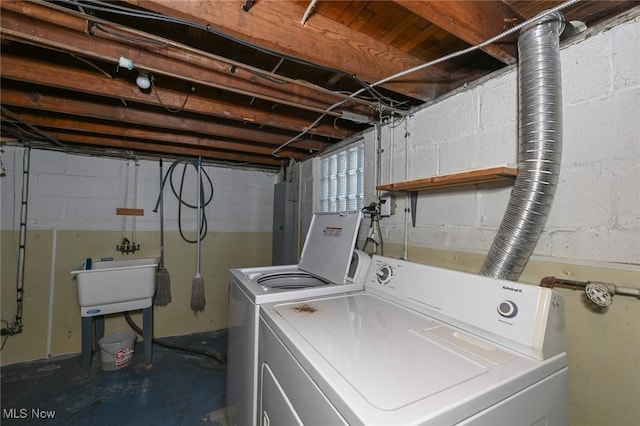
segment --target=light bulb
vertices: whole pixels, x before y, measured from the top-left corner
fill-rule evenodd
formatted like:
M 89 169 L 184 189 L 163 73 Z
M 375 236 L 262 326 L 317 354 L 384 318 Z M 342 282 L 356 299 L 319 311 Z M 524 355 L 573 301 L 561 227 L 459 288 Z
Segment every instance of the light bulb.
M 147 72 L 143 71 L 141 71 L 136 79 L 136 83 L 139 88 L 145 90 L 150 88 L 151 84 L 151 80 L 150 76 Z

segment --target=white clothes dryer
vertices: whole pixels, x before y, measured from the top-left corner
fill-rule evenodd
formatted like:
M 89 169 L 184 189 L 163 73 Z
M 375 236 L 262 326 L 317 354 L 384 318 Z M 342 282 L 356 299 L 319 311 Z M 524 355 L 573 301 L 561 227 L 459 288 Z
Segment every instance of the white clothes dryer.
M 363 252 L 354 248 L 362 216 L 360 212 L 348 213 L 317 213 L 313 216 L 300 259 L 299 264 L 267 267 L 230 269 L 227 366 L 227 412 L 230 425 L 248 426 L 257 424 L 257 367 L 259 306 L 264 303 L 287 301 L 361 290 L 371 258 Z
M 564 305 L 562 296 L 550 289 L 374 256 L 362 291 L 330 296 L 261 305 L 259 343 L 259 425 L 365 425 L 369 426 L 446 425 L 567 425 L 567 361 L 565 349 Z

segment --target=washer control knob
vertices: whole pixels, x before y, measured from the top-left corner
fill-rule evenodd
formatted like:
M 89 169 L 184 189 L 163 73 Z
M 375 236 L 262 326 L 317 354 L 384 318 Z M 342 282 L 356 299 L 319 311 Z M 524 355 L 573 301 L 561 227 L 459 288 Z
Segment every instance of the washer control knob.
M 507 300 L 500 302 L 497 309 L 499 314 L 504 317 L 507 318 L 512 318 L 516 316 L 518 311 L 517 306 L 514 302 Z
M 392 269 L 388 264 L 387 266 L 386 264 L 379 267 L 376 272 L 377 279 L 380 284 L 384 285 L 388 284 L 388 283 L 393 275 L 393 273 Z

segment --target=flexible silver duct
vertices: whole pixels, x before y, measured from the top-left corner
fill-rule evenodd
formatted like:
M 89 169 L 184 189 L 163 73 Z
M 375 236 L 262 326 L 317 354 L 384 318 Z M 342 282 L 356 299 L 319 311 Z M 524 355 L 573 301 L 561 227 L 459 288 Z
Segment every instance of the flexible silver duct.
M 518 39 L 519 63 L 518 83 L 519 105 L 519 128 L 518 173 L 506 212 L 480 273 L 494 278 L 517 280 L 537 243 L 549 212 L 559 175 L 562 147 L 562 111 L 559 37 L 564 27 L 562 15 L 555 12 L 523 29 Z

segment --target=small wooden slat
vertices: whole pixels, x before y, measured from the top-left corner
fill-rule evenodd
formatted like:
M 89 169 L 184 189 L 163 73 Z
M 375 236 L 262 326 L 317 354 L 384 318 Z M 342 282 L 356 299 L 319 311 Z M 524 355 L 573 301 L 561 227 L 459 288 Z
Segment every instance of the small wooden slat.
M 415 191 L 465 185 L 493 182 L 511 179 L 517 175 L 517 168 L 505 166 L 500 166 L 483 169 L 480 169 L 450 174 L 434 176 L 430 177 L 407 181 L 378 185 L 375 189 L 386 191 Z
M 116 208 L 116 214 L 118 215 L 139 216 L 143 216 L 144 214 L 144 209 L 130 208 Z

